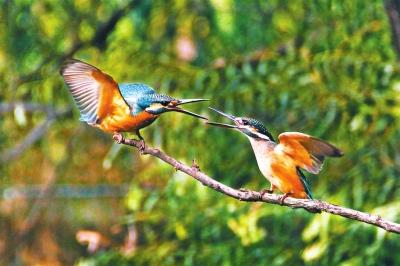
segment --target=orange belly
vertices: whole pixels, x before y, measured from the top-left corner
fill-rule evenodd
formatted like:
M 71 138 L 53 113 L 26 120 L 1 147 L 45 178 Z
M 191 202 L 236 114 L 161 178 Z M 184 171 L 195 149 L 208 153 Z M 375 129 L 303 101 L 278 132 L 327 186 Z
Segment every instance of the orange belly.
M 149 125 L 154 122 L 157 117 L 156 115 L 152 115 L 144 111 L 139 114 L 134 116 L 135 115 L 119 113 L 115 114 L 115 113 L 107 115 L 101 122 L 98 127 L 105 131 L 110 132 L 133 132 Z
M 271 169 L 273 175 L 271 179 L 276 181 L 272 183 L 283 193 L 290 193 L 290 196 L 297 198 L 308 198 L 307 193 L 306 193 L 302 182 L 300 177 L 297 173 L 296 169 L 296 165 L 292 164 L 290 158 L 277 158 L 277 160 L 272 160 L 271 165 Z

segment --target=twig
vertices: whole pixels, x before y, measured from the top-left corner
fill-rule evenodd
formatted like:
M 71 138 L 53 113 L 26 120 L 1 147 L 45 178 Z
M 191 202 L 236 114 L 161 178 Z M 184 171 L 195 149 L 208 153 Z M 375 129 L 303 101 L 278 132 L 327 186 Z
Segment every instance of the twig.
M 196 179 L 204 185 L 233 198 L 243 201 L 254 202 L 264 202 L 274 204 L 281 205 L 281 196 L 279 195 L 264 193 L 263 196 L 260 192 L 254 191 L 241 191 L 225 185 L 213 179 L 202 172 L 196 167 L 190 167 L 180 162 L 159 150 L 146 146 L 142 153 L 154 156 L 171 165 L 177 170 L 181 171 Z M 284 206 L 295 208 L 302 208 L 313 213 L 320 212 L 325 212 L 366 223 L 379 227 L 389 232 L 400 234 L 400 224 L 395 223 L 384 219 L 379 216 L 366 213 L 352 209 L 317 200 L 312 200 L 298 199 L 287 197 L 283 203 Z M 123 139 L 120 143 L 138 148 L 140 148 L 140 142 L 132 139 Z
M 140 2 L 137 0 L 132 0 L 127 4 L 114 12 L 104 23 L 98 23 L 98 26 L 93 36 L 90 40 L 85 41 L 81 40 L 76 41 L 69 50 L 66 51 L 62 54 L 56 54 L 52 53 L 43 59 L 43 61 L 36 66 L 37 67 L 30 72 L 17 78 L 13 86 L 12 90 L 16 90 L 20 85 L 34 81 L 42 79 L 42 71 L 43 67 L 54 61 L 59 65 L 63 61 L 68 58 L 72 57 L 77 51 L 85 47 L 93 45 L 103 50 L 106 46 L 106 42 L 108 37 L 113 31 L 118 21 L 122 19 L 133 7 Z
M 28 148 L 41 138 L 50 126 L 53 123 L 54 119 L 46 119 L 46 120 L 39 124 L 31 130 L 27 136 L 19 143 L 10 149 L 3 152 L 0 157 L 0 162 L 5 162 L 10 161 L 18 157 L 19 156 Z
M 12 112 L 17 108 L 22 108 L 24 111 L 29 112 L 39 111 L 44 112 L 48 114 L 52 112 L 54 112 L 54 110 L 51 106 L 40 104 L 33 103 L 17 102 L 2 102 L 4 103 L 0 103 L 0 114 L 3 113 Z
M 4 163 L 13 160 L 18 157 L 26 150 L 30 147 L 44 135 L 47 131 L 53 122 L 58 118 L 68 114 L 71 110 L 70 108 L 63 110 L 59 111 L 55 111 L 49 107 L 41 105 L 35 104 L 25 104 L 24 108 L 25 107 L 30 108 L 32 112 L 35 110 L 46 111 L 47 116 L 46 120 L 39 124 L 30 131 L 21 142 L 18 143 L 13 147 L 5 151 L 0 154 L 0 162 Z M 2 111 L 13 110 L 9 107 L 15 107 L 19 105 L 15 104 L 0 104 L 0 114 Z
M 132 9 L 135 5 L 139 4 L 140 0 L 132 0 L 125 6 L 120 9 L 115 11 L 109 18 L 106 23 L 103 24 L 98 27 L 95 34 L 91 40 L 90 39 L 90 44 L 96 46 L 101 49 L 105 48 L 108 35 L 113 31 L 117 23 L 121 18 L 125 16 L 126 13 Z

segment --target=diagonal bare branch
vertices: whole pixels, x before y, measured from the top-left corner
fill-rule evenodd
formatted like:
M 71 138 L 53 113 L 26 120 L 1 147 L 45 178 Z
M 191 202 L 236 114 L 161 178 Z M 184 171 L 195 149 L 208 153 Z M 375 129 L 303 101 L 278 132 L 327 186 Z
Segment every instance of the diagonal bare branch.
M 3 151 L 0 155 L 0 162 L 2 163 L 7 162 L 19 157 L 20 155 L 40 139 L 41 139 L 50 127 L 53 122 L 58 118 L 66 115 L 71 112 L 71 108 L 63 109 L 65 110 L 56 111 L 49 107 L 44 105 L 28 103 L 0 103 L 0 113 L 14 110 L 18 105 L 24 105 L 24 110 L 35 111 L 44 111 L 47 115 L 46 119 L 42 122 L 33 128 L 25 137 L 25 138 L 18 143 L 13 147 L 7 150 Z
M 93 45 L 103 50 L 106 46 L 106 42 L 109 35 L 114 31 L 115 27 L 120 20 L 130 11 L 137 5 L 141 2 L 137 0 L 131 0 L 125 5 L 119 9 L 115 10 L 110 16 L 103 24 L 99 22 L 96 30 L 92 39 L 86 41 L 78 40 L 74 43 L 70 49 L 66 51 L 62 54 L 49 53 L 49 55 L 44 58 L 42 62 L 37 65 L 31 72 L 21 76 L 16 79 L 13 90 L 23 84 L 42 79 L 42 68 L 51 62 L 56 62 L 58 66 L 62 61 L 68 58 L 72 57 L 76 52 L 85 47 Z
M 260 192 L 254 191 L 243 191 L 232 188 L 217 181 L 200 171 L 197 165 L 189 166 L 182 163 L 170 156 L 157 149 L 147 147 L 143 150 L 143 154 L 148 154 L 154 156 L 171 165 L 177 170 L 181 171 L 196 179 L 204 185 L 233 198 L 243 201 L 254 202 L 264 202 L 274 204 L 281 205 L 281 196 L 279 195 L 265 193 L 263 196 Z M 384 219 L 378 215 L 374 215 L 322 201 L 316 200 L 294 199 L 296 198 L 287 197 L 282 205 L 293 208 L 302 208 L 313 213 L 325 212 L 329 213 L 376 226 L 381 228 L 389 232 L 400 234 L 400 224 L 395 223 Z M 122 139 L 121 144 L 132 146 L 140 149 L 141 145 L 141 142 L 130 139 Z
M 44 112 L 48 114 L 54 111 L 52 106 L 45 105 L 36 103 L 16 102 L 0 102 L 0 114 L 9 112 L 13 112 L 16 108 L 21 107 L 24 111 L 28 112 L 32 112 L 37 111 Z

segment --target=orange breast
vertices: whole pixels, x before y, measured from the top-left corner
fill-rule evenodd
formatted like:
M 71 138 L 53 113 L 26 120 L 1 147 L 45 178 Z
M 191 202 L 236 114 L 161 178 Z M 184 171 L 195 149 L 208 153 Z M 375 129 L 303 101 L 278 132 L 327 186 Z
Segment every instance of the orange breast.
M 102 87 L 100 91 L 99 104 L 97 114 L 100 119 L 98 127 L 107 132 L 132 132 L 151 124 L 158 116 L 144 111 L 137 115 L 132 115 L 129 107 L 120 93 L 117 86 L 110 77 L 102 75 L 96 76 L 96 72 L 92 72 L 96 79 L 101 79 Z
M 131 115 L 128 107 L 124 108 L 114 108 L 112 112 L 107 115 L 101 122 L 99 126 L 102 129 L 109 132 L 132 132 L 147 126 L 154 122 L 157 117 L 156 115 L 153 115 L 144 111 L 137 115 Z
M 274 185 L 283 193 L 291 193 L 291 197 L 302 198 L 308 198 L 303 185 L 299 176 L 296 170 L 296 166 L 290 158 L 282 158 L 286 156 L 277 156 L 271 160 L 271 168 L 273 175 L 273 179 L 277 179 Z

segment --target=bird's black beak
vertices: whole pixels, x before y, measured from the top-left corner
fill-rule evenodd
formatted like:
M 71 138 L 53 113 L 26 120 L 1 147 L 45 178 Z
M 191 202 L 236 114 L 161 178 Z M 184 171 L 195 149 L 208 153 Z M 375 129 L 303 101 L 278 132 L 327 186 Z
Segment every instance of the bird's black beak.
M 170 102 L 172 103 L 168 104 L 167 109 L 169 111 L 173 111 L 183 113 L 192 116 L 202 119 L 206 120 L 209 119 L 205 117 L 195 113 L 189 111 L 179 107 L 177 106 L 181 105 L 191 103 L 206 101 L 208 101 L 208 99 L 185 99 L 181 100 L 175 100 Z
M 207 121 L 206 123 L 210 125 L 212 125 L 222 127 L 229 128 L 238 129 L 238 126 L 234 125 L 226 124 L 222 123 L 212 122 Z M 215 109 L 211 107 L 208 108 L 210 109 L 229 119 L 233 121 L 235 121 L 236 117 L 232 115 L 228 114 L 225 113 L 219 110 Z

